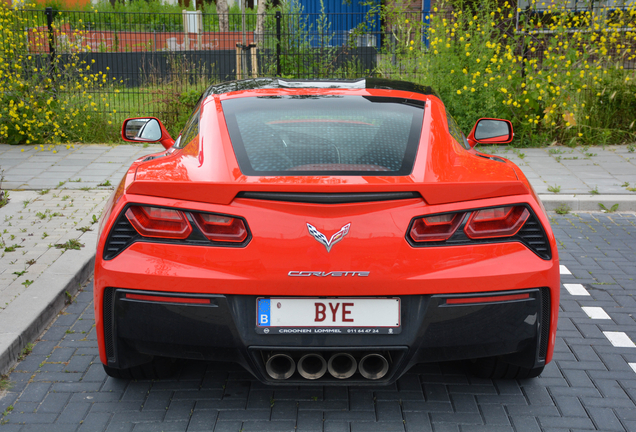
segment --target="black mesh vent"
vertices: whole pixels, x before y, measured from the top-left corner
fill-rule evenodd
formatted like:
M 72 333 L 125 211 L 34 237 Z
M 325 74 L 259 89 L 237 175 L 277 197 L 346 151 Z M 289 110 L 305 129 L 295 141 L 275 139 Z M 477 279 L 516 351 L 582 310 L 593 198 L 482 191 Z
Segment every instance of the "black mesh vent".
M 115 351 L 113 333 L 113 310 L 115 289 L 111 288 L 107 288 L 104 290 L 103 305 L 103 318 L 104 336 L 106 355 L 109 362 L 115 362 Z
M 110 233 L 104 248 L 104 253 L 103 258 L 106 260 L 112 259 L 116 256 L 135 240 L 139 236 L 137 232 L 129 222 L 125 215 L 125 212 L 122 212 Z
M 540 342 L 539 357 L 544 360 L 546 358 L 548 346 L 549 339 L 550 323 L 551 311 L 551 307 L 550 288 L 545 287 L 541 289 L 542 313 Z
M 541 225 L 532 213 L 526 222 L 518 233 L 516 237 L 520 238 L 522 242 L 528 246 L 532 250 L 543 259 L 551 259 L 551 249 L 546 235 Z

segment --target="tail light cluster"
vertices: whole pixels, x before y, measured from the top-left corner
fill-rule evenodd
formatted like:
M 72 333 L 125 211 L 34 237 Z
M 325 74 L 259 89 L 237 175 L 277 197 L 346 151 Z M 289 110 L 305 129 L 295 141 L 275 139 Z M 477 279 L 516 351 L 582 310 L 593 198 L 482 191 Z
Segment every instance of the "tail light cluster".
M 120 215 L 109 235 L 104 250 L 104 260 L 112 259 L 132 243 L 139 241 L 201 245 L 228 246 L 243 247 L 248 243 L 250 236 L 246 221 L 240 217 L 152 206 L 129 205 Z
M 544 230 L 530 209 L 524 205 L 496 207 L 418 217 L 411 222 L 408 231 L 407 239 L 411 245 L 418 247 L 446 245 L 458 245 L 512 241 L 521 241 L 543 259 L 551 259 L 551 252 L 548 240 Z

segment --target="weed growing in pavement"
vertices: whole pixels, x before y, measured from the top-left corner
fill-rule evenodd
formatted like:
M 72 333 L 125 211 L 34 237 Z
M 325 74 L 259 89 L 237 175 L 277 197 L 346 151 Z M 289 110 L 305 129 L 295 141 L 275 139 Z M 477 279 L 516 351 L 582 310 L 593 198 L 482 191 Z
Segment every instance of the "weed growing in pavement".
M 93 213 L 91 223 L 94 224 L 99 222 L 99 221 L 98 217 L 94 214 Z
M 2 182 L 4 181 L 3 170 L 0 169 L 0 208 L 4 206 L 8 203 L 9 199 L 9 194 L 8 192 L 3 190 L 2 187 Z
M 27 343 L 25 347 L 22 350 L 19 356 L 18 357 L 18 361 L 21 361 L 25 359 L 27 355 L 28 355 L 32 352 L 34 345 L 33 343 Z
M 66 182 L 67 181 L 61 181 L 59 182 L 57 187 L 59 188 L 63 186 Z
M 625 188 L 629 187 L 630 183 L 628 182 L 624 182 L 622 185 L 622 187 L 626 187 Z
M 16 275 L 19 277 L 23 275 L 28 271 L 24 270 L 22 271 L 16 271 L 12 273 Z
M 595 195 L 597 195 L 601 193 L 598 191 L 598 187 L 597 185 L 594 189 L 590 190 L 590 194 Z
M 556 213 L 561 215 L 565 215 L 569 213 L 571 209 L 567 204 L 563 203 L 559 205 L 555 210 Z
M 556 194 L 560 192 L 561 188 L 559 185 L 555 185 L 553 186 L 548 186 L 548 191 Z
M 79 240 L 75 239 L 71 239 L 67 241 L 67 242 L 59 244 L 55 244 L 54 246 L 59 249 L 64 249 L 64 251 L 66 251 L 70 249 L 74 250 L 78 250 L 82 247 L 84 247 L 84 244 L 80 243 Z
M 105 181 L 99 184 L 98 183 L 98 187 L 104 187 L 111 186 L 111 184 L 109 180 L 105 180 Z
M 51 190 L 49 189 L 43 189 L 43 190 L 36 192 L 40 195 L 44 195 L 46 194 Z
M 69 180 L 69 182 L 81 182 L 82 179 L 80 178 L 78 178 L 74 180 Z
M 30 286 L 34 281 L 32 280 L 28 280 L 28 279 L 23 282 L 22 281 L 22 285 L 24 285 L 26 287 Z
M 23 248 L 23 246 L 17 244 L 13 244 L 15 245 L 5 247 L 4 250 L 4 252 L 13 252 L 17 249 L 19 248 Z
M 44 231 L 41 237 L 43 239 L 44 239 L 49 236 L 49 234 L 45 232 Z
M 84 232 L 84 233 L 88 231 L 92 231 L 93 230 L 89 227 L 91 226 L 86 226 L 82 227 L 76 229 L 83 232 Z
M 600 203 L 598 203 L 599 207 L 600 207 L 602 212 L 612 213 L 617 211 L 619 207 L 619 205 L 618 203 L 613 205 L 608 209 L 604 204 Z
M 30 265 L 34 265 L 37 261 L 35 259 L 31 259 L 31 260 L 26 261 L 26 264 Z
M 429 15 L 424 17 L 429 23 L 426 28 L 408 19 L 405 13 L 408 2 L 393 2 L 370 9 L 382 17 L 387 41 L 377 68 L 379 74 L 432 86 L 441 96 L 449 112 L 454 115 L 462 130 L 469 131 L 478 117 L 506 118 L 513 121 L 518 146 L 539 146 L 551 142 L 568 145 L 634 142 L 636 135 L 636 121 L 631 113 L 636 112 L 636 72 L 622 66 L 636 59 L 633 47 L 636 36 L 632 29 L 636 20 L 636 3 L 625 4 L 625 8 L 599 7 L 595 4 L 594 11 L 568 9 L 568 1 L 546 2 L 530 0 L 527 9 L 518 9 L 515 1 L 487 0 L 476 3 L 463 0 L 438 1 Z
M 629 191 L 634 192 L 636 192 L 636 187 L 627 187 L 626 189 Z
M 12 384 L 7 375 L 4 375 L 0 376 L 0 391 L 2 391 L 9 390 L 12 386 Z M 12 410 L 13 410 L 13 406 L 11 405 L 6 408 L 5 412 L 3 412 L 3 415 L 5 415 Z
M 636 146 L 635 144 L 631 144 L 627 146 L 628 152 L 632 153 L 636 151 Z

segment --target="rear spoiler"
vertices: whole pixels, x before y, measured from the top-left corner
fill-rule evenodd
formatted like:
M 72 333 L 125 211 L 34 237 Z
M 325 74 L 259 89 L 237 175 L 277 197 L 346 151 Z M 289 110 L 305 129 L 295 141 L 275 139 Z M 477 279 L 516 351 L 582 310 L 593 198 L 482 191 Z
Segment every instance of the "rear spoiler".
M 347 194 L 364 194 L 379 195 L 387 193 L 394 194 L 398 193 L 400 197 L 388 199 L 401 199 L 418 198 L 412 193 L 418 193 L 428 205 L 435 205 L 517 195 L 525 195 L 530 192 L 522 181 L 485 182 L 463 182 L 407 184 L 390 185 L 382 184 L 367 184 L 354 186 L 346 184 L 316 184 L 312 185 L 293 183 L 290 176 L 290 183 L 274 184 L 217 183 L 207 182 L 155 181 L 134 180 L 127 190 L 127 194 L 162 197 L 183 200 L 223 205 L 227 205 L 237 198 L 257 198 L 259 194 L 269 193 L 270 198 L 276 194 L 328 195 Z

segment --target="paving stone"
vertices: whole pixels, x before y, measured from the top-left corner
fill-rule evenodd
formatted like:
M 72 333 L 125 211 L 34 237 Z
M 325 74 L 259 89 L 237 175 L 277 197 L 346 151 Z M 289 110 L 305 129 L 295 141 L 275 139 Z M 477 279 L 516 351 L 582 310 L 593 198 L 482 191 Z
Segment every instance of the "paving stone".
M 10 405 L 15 407 L 0 430 L 68 430 L 93 431 L 186 430 L 199 431 L 222 430 L 375 431 L 487 431 L 636 430 L 636 372 L 628 364 L 636 362 L 635 350 L 612 347 L 602 331 L 624 331 L 636 341 L 636 321 L 628 315 L 636 313 L 634 296 L 636 269 L 630 265 L 636 258 L 636 219 L 634 215 L 553 216 L 559 223 L 558 236 L 566 236 L 578 249 L 573 253 L 568 245 L 562 260 L 574 274 L 562 277 L 566 283 L 583 283 L 592 295 L 586 299 L 574 299 L 566 290 L 562 292 L 562 310 L 554 360 L 537 380 L 487 380 L 470 377 L 460 364 L 433 364 L 416 366 L 395 385 L 366 387 L 322 386 L 300 387 L 269 387 L 255 381 L 240 367 L 226 363 L 184 362 L 185 369 L 174 379 L 154 382 L 117 380 L 105 376 L 95 348 L 91 286 L 57 320 L 10 377 L 15 383 L 11 391 L 0 397 L 0 412 Z M 589 319 L 580 306 L 602 307 L 612 318 L 611 322 Z M 617 272 L 624 275 L 621 284 L 597 284 L 609 277 L 616 282 Z M 630 252 L 626 254 L 602 249 L 615 244 Z M 51 203 L 54 197 L 43 196 Z

